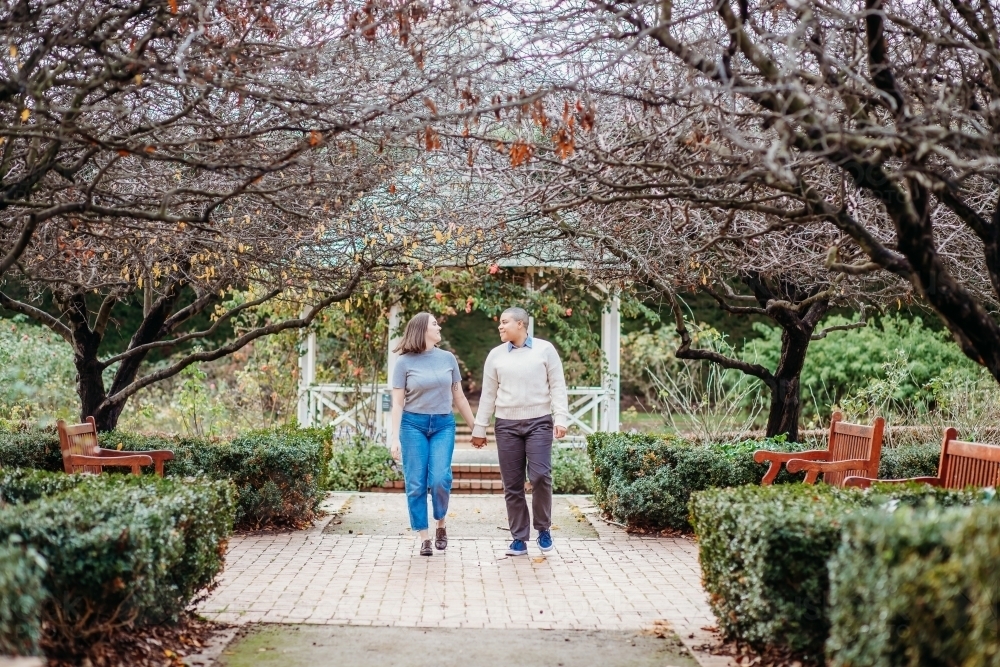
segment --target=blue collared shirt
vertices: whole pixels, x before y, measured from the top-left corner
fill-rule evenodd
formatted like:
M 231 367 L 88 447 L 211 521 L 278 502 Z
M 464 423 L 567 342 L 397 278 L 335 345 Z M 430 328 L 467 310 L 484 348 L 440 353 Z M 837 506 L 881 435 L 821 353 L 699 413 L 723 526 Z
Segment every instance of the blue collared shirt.
M 531 348 L 533 347 L 533 340 L 531 336 L 526 338 L 524 345 L 519 347 L 514 345 L 511 341 L 507 343 L 508 349 L 508 353 L 516 349 L 520 349 L 520 347 L 524 347 Z

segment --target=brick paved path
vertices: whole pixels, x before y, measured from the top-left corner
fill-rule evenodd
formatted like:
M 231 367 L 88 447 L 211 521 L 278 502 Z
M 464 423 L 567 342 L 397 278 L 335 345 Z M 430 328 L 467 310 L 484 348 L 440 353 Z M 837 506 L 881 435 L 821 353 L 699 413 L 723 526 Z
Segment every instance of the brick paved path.
M 417 555 L 416 539 L 408 536 L 324 534 L 322 525 L 304 531 L 242 535 L 233 537 L 219 587 L 198 608 L 208 618 L 231 623 L 265 622 L 432 627 L 516 628 L 521 629 L 640 630 L 666 620 L 690 648 L 710 640 L 704 628 L 715 624 L 702 588 L 695 544 L 684 538 L 638 538 L 596 520 L 592 521 L 600 539 L 558 538 L 555 551 L 542 558 L 532 542 L 528 557 L 505 557 L 505 534 L 496 530 L 496 537 L 452 538 L 447 552 L 428 558 Z M 336 493 L 327 506 L 337 509 L 350 499 L 353 505 L 364 501 L 364 497 Z M 728 665 L 728 661 L 695 654 L 703 665 Z M 483 503 L 503 503 L 502 496 L 483 496 Z M 594 512 L 580 496 L 577 501 L 584 514 Z M 400 512 L 405 512 L 405 499 L 399 495 Z

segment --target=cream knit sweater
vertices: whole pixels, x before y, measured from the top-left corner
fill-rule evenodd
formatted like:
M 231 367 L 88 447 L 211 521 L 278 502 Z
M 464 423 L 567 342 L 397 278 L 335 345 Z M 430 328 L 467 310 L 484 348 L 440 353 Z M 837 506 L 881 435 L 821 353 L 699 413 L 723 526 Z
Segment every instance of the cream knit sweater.
M 532 347 L 510 348 L 506 342 L 490 351 L 485 364 L 482 390 L 478 412 L 473 430 L 473 437 L 485 437 L 487 428 L 494 413 L 499 419 L 531 419 L 552 414 L 555 426 L 568 426 L 569 418 L 567 391 L 561 361 L 553 345 L 547 341 L 532 337 Z

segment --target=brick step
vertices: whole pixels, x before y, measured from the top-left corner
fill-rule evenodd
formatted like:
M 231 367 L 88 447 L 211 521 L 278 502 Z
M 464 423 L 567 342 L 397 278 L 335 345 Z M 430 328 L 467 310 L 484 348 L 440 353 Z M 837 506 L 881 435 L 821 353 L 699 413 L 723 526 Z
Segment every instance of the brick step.
M 501 478 L 499 465 L 491 464 L 455 464 L 452 469 L 453 476 L 452 493 L 463 494 L 488 493 L 503 493 L 503 484 Z M 367 490 L 370 492 L 391 493 L 402 493 L 406 490 L 403 480 L 392 482 L 388 482 L 381 487 L 373 487 Z M 526 491 L 530 492 L 531 488 L 530 483 L 526 483 Z
M 457 464 L 452 466 L 452 471 L 453 479 L 458 480 L 472 479 L 493 480 L 497 480 L 501 479 L 500 465 L 496 464 Z

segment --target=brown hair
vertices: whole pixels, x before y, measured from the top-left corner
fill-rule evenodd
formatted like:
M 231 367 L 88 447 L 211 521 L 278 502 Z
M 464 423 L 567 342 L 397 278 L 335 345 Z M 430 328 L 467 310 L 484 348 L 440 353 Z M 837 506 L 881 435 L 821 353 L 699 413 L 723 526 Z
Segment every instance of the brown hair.
M 429 312 L 419 312 L 410 319 L 405 328 L 402 339 L 398 345 L 394 348 L 393 352 L 401 354 L 421 353 L 427 350 L 426 336 L 431 316 Z

